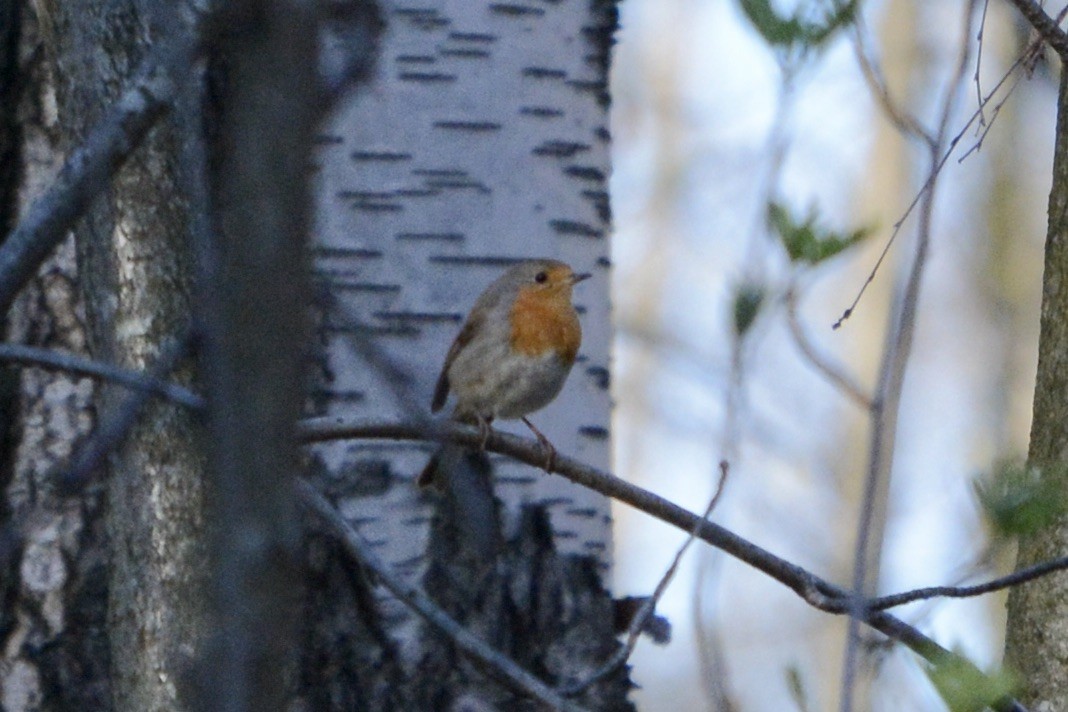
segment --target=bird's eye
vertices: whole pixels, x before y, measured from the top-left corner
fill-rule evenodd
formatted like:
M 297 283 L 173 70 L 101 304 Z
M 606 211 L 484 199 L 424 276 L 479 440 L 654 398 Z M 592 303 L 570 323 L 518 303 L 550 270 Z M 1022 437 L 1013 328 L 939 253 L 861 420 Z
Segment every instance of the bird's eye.
M 536 274 L 535 279 L 536 283 L 545 283 L 549 277 L 546 272 L 543 271 Z

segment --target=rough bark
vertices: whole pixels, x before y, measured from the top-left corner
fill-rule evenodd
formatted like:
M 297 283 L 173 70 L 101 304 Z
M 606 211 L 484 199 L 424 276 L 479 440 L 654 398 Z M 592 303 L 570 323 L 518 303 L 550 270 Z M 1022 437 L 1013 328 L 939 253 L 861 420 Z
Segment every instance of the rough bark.
M 202 516 L 201 462 L 194 441 L 194 425 L 189 414 L 169 404 L 151 403 L 121 450 L 111 456 L 103 478 L 108 495 L 107 526 L 110 539 L 110 574 L 108 578 L 108 620 L 111 650 L 112 693 L 116 710 L 182 710 L 179 684 L 197 650 L 203 625 L 200 591 L 205 573 Z M 189 252 L 186 239 L 187 214 L 178 179 L 178 134 L 174 125 L 162 124 L 130 159 L 76 230 L 81 284 L 85 296 L 92 354 L 98 359 L 133 369 L 144 369 L 187 331 L 189 320 Z M 125 0 L 101 0 L 96 2 L 56 5 L 56 52 L 60 121 L 67 146 L 75 145 L 120 90 L 151 45 L 167 40 L 151 3 Z M 102 422 L 115 416 L 121 391 L 105 388 L 97 410 Z
M 17 0 L 1 0 L 0 5 L 0 233 L 5 234 L 12 228 L 17 210 L 17 199 L 21 166 L 21 132 L 18 114 L 21 79 L 20 63 L 21 9 Z
M 68 496 L 57 487 L 56 473 L 64 467 L 74 444 L 91 427 L 93 386 L 87 380 L 31 369 L 20 371 L 4 369 L 0 378 L 0 419 L 3 435 L 1 474 L 4 501 L 0 505 L 0 632 L 4 648 L 0 664 L 0 704 L 9 712 L 42 709 L 107 709 L 109 700 L 108 669 L 110 659 L 106 633 L 106 540 L 102 515 L 103 492 L 92 485 L 78 497 Z M 37 15 L 20 3 L 1 3 L 5 24 L 3 28 L 2 106 L 3 128 L 0 188 L 5 232 L 14 213 L 23 209 L 42 191 L 61 160 L 54 100 L 53 68 Z M 85 353 L 86 339 L 73 242 L 68 240 L 23 291 L 5 323 L 5 336 L 13 341 Z M 6 121 L 17 121 L 17 130 Z
M 1054 479 L 1060 492 L 1068 496 L 1068 372 L 1068 74 L 1062 67 L 1059 90 L 1052 185 L 1049 202 L 1042 299 L 1038 362 L 1029 453 L 1029 462 L 1041 470 L 1041 477 Z M 1032 710 L 1068 710 L 1068 645 L 1068 582 L 1062 576 L 1049 576 L 1012 590 L 1009 596 L 1006 647 L 1007 663 L 1021 675 L 1024 691 L 1020 700 Z M 1022 538 L 1019 545 L 1017 568 L 1023 568 L 1038 562 L 1063 556 L 1068 549 L 1068 519 L 1061 519 L 1057 524 Z

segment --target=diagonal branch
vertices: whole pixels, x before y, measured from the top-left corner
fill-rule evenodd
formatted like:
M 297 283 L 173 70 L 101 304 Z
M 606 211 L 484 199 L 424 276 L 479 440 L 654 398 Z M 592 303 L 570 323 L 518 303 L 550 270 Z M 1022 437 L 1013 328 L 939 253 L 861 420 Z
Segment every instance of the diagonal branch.
M 298 479 L 296 483 L 298 494 L 304 506 L 317 515 L 340 541 L 349 555 L 369 570 L 403 603 L 451 640 L 461 652 L 481 663 L 498 678 L 514 690 L 542 703 L 552 710 L 568 710 L 576 712 L 582 709 L 574 703 L 568 702 L 543 682 L 470 632 L 438 606 L 421 591 L 406 585 L 390 571 L 389 567 L 376 556 L 360 534 L 342 517 L 334 506 L 306 480 Z
M 796 288 L 792 287 L 787 291 L 785 298 L 787 325 L 797 347 L 813 367 L 818 371 L 834 386 L 863 410 L 870 412 L 873 407 L 873 398 L 867 394 L 852 375 L 848 373 L 842 365 L 834 362 L 818 350 L 800 321 L 798 313 L 798 294 Z
M 1056 21 L 1046 13 L 1042 7 L 1034 0 L 1009 0 L 1058 55 L 1063 61 L 1068 61 L 1068 35 L 1061 29 Z
M 785 584 L 814 606 L 822 609 L 837 598 L 849 596 L 847 592 L 784 560 L 711 521 L 702 521 L 699 516 L 661 497 L 608 473 L 571 458 L 558 454 L 552 471 L 572 481 L 620 501 L 677 527 L 686 532 L 696 531 L 698 537 Z M 455 443 L 474 448 L 482 446 L 482 436 L 476 428 L 449 421 L 439 421 L 429 428 L 402 422 L 373 421 L 336 417 L 306 419 L 298 424 L 298 439 L 305 444 L 344 439 L 426 440 Z M 537 442 L 492 429 L 484 449 L 512 457 L 528 464 L 544 465 L 544 454 Z
M 649 620 L 653 615 L 668 586 L 675 576 L 684 555 L 696 539 L 696 530 L 691 530 L 683 545 L 678 549 L 672 562 L 654 590 L 653 594 L 644 601 L 628 626 L 626 643 L 600 667 L 585 679 L 576 684 L 563 689 L 564 694 L 571 696 L 579 693 L 612 673 L 627 661 L 633 653 L 639 638 Z M 702 522 L 707 520 L 721 498 L 729 471 L 729 463 L 725 460 L 720 462 L 720 477 L 714 493 L 701 517 Z
M 101 414 L 96 428 L 89 439 L 81 445 L 73 456 L 66 472 L 61 473 L 62 483 L 71 493 L 86 483 L 90 476 L 109 454 L 116 450 L 139 420 L 141 414 L 154 392 L 143 388 L 134 388 Z M 187 330 L 177 340 L 163 348 L 157 356 L 155 362 L 145 371 L 144 378 L 149 383 L 162 383 L 190 353 L 194 345 L 194 334 Z M 202 404 L 202 400 L 194 396 Z
M 132 84 L 85 140 L 68 158 L 52 185 L 34 202 L 16 228 L 0 243 L 0 314 L 6 313 L 19 291 L 62 240 L 93 201 L 107 186 L 111 177 L 116 173 L 158 120 L 170 107 L 177 90 L 175 78 L 188 70 L 201 46 L 197 39 L 183 36 L 175 45 L 156 52 L 144 62 Z
M 688 533 L 694 531 L 697 537 L 787 586 L 813 607 L 834 614 L 858 614 L 867 625 L 906 646 L 931 663 L 940 663 L 951 660 L 972 669 L 971 663 L 945 648 L 918 630 L 890 614 L 867 607 L 857 613 L 848 591 L 764 549 L 729 530 L 633 484 L 574 459 L 558 454 L 552 471 L 578 484 L 629 505 Z M 305 444 L 340 439 L 371 439 L 447 441 L 474 448 L 479 448 L 484 441 L 477 428 L 446 421 L 436 423 L 429 428 L 401 422 L 360 420 L 337 417 L 306 419 L 298 424 L 298 439 Z M 506 455 L 540 468 L 544 465 L 544 454 L 537 442 L 494 430 L 484 444 L 486 450 Z M 999 712 L 1023 710 L 1014 700 L 1004 699 L 997 702 L 993 708 Z
M 83 142 L 67 159 L 52 185 L 30 207 L 15 229 L 0 243 L 0 314 L 6 313 L 19 291 L 68 233 L 161 117 L 172 109 L 184 77 L 192 76 L 191 67 L 204 46 L 227 27 L 225 20 L 209 13 L 189 32 L 176 32 L 173 43 L 160 47 L 140 65 L 130 85 Z M 357 79 L 370 70 L 374 53 L 373 37 L 382 22 L 375 13 L 367 9 L 346 13 L 332 8 L 325 25 L 341 39 L 341 59 L 336 72 L 325 77 L 324 107 L 330 106 Z
M 13 363 L 55 371 L 65 372 L 115 383 L 136 391 L 165 398 L 177 404 L 194 409 L 204 408 L 204 399 L 184 387 L 152 376 L 96 361 L 76 355 L 43 348 L 11 343 L 0 343 L 0 361 Z
M 1019 67 L 1029 65 L 1041 45 L 1041 40 L 1036 38 L 1016 60 L 986 97 L 981 99 L 979 107 L 974 111 L 957 134 L 948 140 L 939 141 L 946 149 L 934 164 L 927 179 L 914 196 L 899 218 L 892 224 L 892 231 L 875 262 L 851 303 L 832 325 L 832 329 L 838 330 L 854 313 L 865 293 L 876 277 L 905 223 L 933 188 L 934 180 L 941 172 L 969 128 L 977 122 L 987 127 L 982 134 L 984 138 L 992 123 L 984 124 L 984 107 Z M 883 104 L 883 110 L 892 115 L 891 119 L 903 133 L 920 138 L 931 150 L 935 147 L 934 138 L 916 123 L 917 130 L 910 129 L 905 114 L 895 107 L 877 82 L 870 84 L 873 91 Z M 971 153 L 977 150 L 983 139 L 981 139 L 957 160 L 962 161 Z M 869 59 L 861 47 L 857 52 L 862 68 Z M 1054 21 L 1054 29 L 1068 11 L 1066 7 Z M 995 108 L 995 116 L 1005 98 Z M 1012 92 L 1015 82 L 1008 91 Z M 873 66 L 872 71 L 878 73 Z

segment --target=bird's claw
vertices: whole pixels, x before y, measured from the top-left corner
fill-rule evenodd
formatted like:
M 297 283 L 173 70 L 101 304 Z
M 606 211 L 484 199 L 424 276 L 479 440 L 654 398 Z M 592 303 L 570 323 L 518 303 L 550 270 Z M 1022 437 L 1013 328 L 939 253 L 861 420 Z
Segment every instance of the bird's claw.
M 546 473 L 551 473 L 555 467 L 556 449 L 544 434 L 539 431 L 528 419 L 524 417 L 523 421 L 536 437 L 539 444 L 547 456 L 543 468 Z
M 478 426 L 481 439 L 479 448 L 480 452 L 485 453 L 491 431 L 490 421 L 484 418 L 478 418 Z
M 539 443 L 546 452 L 546 459 L 543 468 L 546 473 L 551 473 L 555 466 L 556 451 L 554 446 L 543 436 L 539 439 Z

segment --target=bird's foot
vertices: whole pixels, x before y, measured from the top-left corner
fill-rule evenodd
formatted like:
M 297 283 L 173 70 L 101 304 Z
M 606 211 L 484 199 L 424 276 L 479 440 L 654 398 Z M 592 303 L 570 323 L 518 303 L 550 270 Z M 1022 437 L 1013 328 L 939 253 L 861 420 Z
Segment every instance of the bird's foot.
M 484 453 L 491 433 L 491 426 L 492 418 L 488 418 L 478 417 L 478 427 L 481 438 L 479 451 Z
M 522 420 L 537 438 L 539 444 L 545 453 L 546 457 L 543 467 L 546 473 L 551 473 L 555 466 L 556 449 L 544 434 L 539 431 L 525 416 Z

